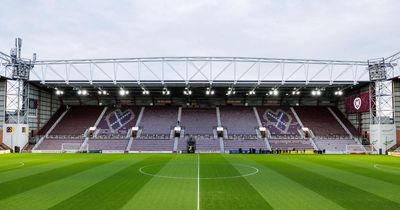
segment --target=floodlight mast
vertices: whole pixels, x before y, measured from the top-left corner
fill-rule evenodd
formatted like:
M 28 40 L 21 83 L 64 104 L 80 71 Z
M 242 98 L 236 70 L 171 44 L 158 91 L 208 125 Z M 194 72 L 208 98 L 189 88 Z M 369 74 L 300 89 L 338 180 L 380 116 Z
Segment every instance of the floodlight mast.
M 396 128 L 394 120 L 395 114 L 393 106 L 393 100 L 392 79 L 394 75 L 394 64 L 393 64 L 392 56 L 387 59 L 385 58 L 380 58 L 368 60 L 368 70 L 371 83 L 369 92 L 370 96 L 369 100 L 370 104 L 370 138 L 371 144 L 379 151 L 380 155 L 388 149 L 387 144 L 388 144 L 387 139 L 388 137 L 394 140 L 396 139 Z
M 28 124 L 28 107 L 29 103 L 28 99 L 29 87 L 27 82 L 29 79 L 30 72 L 34 67 L 36 60 L 36 54 L 34 53 L 32 59 L 25 59 L 21 58 L 22 40 L 21 38 L 15 38 L 15 48 L 11 49 L 10 55 L 1 52 L 0 55 L 3 61 L 4 61 L 3 65 L 5 66 L 5 76 L 7 79 L 6 104 L 5 117 L 4 124 Z

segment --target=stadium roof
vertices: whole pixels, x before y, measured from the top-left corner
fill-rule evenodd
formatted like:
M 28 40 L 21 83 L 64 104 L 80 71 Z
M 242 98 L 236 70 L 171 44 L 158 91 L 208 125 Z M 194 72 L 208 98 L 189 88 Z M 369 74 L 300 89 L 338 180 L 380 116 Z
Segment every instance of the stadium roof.
M 35 66 L 30 75 L 30 81 L 49 86 L 94 86 L 98 85 L 105 86 L 119 86 L 123 87 L 138 86 L 183 86 L 210 85 L 218 87 L 223 86 L 252 86 L 265 87 L 274 86 L 339 85 L 353 85 L 369 81 L 366 61 L 350 61 L 303 59 L 262 58 L 240 57 L 145 57 L 143 58 L 122 58 L 100 59 L 56 60 L 47 60 L 37 61 Z

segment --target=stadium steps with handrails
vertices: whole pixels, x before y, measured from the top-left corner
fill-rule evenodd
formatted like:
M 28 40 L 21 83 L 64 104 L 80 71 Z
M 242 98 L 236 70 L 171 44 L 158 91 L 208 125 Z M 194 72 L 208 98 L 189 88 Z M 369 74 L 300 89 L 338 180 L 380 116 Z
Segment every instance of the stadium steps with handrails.
M 271 151 L 272 149 L 269 142 L 267 137 L 266 137 L 264 138 L 263 139 L 263 140 L 267 147 L 267 149 Z
M 389 151 L 393 151 L 397 149 L 397 147 L 398 149 L 400 145 L 396 143 L 396 144 L 386 150 Z
M 219 139 L 220 149 L 221 154 L 225 153 L 224 145 L 223 138 L 217 138 Z
M 296 112 L 294 108 L 292 107 L 290 107 L 290 109 L 293 114 L 293 115 L 299 124 L 302 129 L 304 128 L 304 126 L 302 122 Z
M 131 136 L 129 139 L 129 141 L 125 150 L 127 152 L 129 152 L 131 149 L 133 142 L 134 138 Z
M 7 144 L 1 143 L 0 144 L 0 150 L 11 150 L 11 148 L 6 145 Z
M 79 151 L 82 151 L 83 149 L 87 144 L 89 140 L 88 134 L 89 130 L 90 129 L 86 129 L 85 133 L 84 134 L 84 138 L 85 136 L 84 140 L 81 145 Z
M 66 109 L 57 120 L 50 128 L 43 137 L 42 136 L 39 140 L 32 149 L 32 150 L 36 150 L 40 144 L 44 141 L 44 139 L 48 137 L 48 136 L 59 123 L 67 113 L 70 109 L 70 108 L 68 105 Z
M 314 150 L 319 150 L 318 146 L 315 144 L 317 143 L 315 143 L 313 138 L 308 138 L 310 142 L 311 145 L 313 146 Z
M 262 125 L 258 112 L 256 107 L 253 107 L 253 109 L 257 122 L 259 127 L 262 127 Z
M 22 149 L 21 152 L 25 151 L 29 151 L 29 142 L 26 144 L 25 145 Z
M 220 111 L 219 107 L 216 107 L 217 124 L 219 128 L 220 126 L 221 128 L 221 124 Z
M 304 127 L 304 126 L 300 118 L 297 114 L 297 113 L 293 107 L 290 107 L 290 109 L 293 114 L 293 115 L 299 124 L 303 131 Z M 316 144 L 313 139 L 314 137 L 315 139 L 315 137 L 314 133 L 310 130 L 309 129 L 309 133 L 311 137 L 309 138 L 308 139 L 311 145 L 314 149 L 314 150 L 318 150 L 318 148 Z M 304 137 L 304 135 L 302 132 L 301 136 Z
M 178 149 L 178 143 L 179 137 L 174 137 L 174 143 L 173 148 L 173 152 L 179 152 L 177 151 Z
M 98 117 L 93 127 L 97 127 L 107 110 L 108 108 L 106 105 L 103 110 Z M 88 143 L 89 139 L 87 132 L 88 134 L 89 129 L 87 129 L 84 134 L 85 138 L 80 148 L 80 150 L 81 152 Z M 96 128 L 96 132 L 94 134 L 95 137 L 97 137 L 97 134 L 98 132 Z
M 98 125 L 101 121 L 108 108 L 106 105 L 103 110 L 99 116 L 97 120 L 94 125 L 95 128 L 96 126 L 96 129 Z
M 178 121 L 181 122 L 182 111 L 182 107 L 179 107 L 178 110 L 177 121 L 178 123 Z
M 141 106 L 141 109 L 139 113 L 139 115 L 136 122 L 135 127 L 139 127 L 141 119 L 142 119 L 145 109 L 144 105 L 142 108 Z M 138 138 L 141 134 L 141 129 L 139 129 L 137 136 Z
M 108 108 L 106 105 L 103 109 L 103 110 L 98 117 L 94 125 L 92 126 L 96 128 L 97 128 L 98 125 L 106 112 Z M 89 129 L 88 128 L 85 132 L 84 137 L 85 135 L 85 139 L 82 143 L 81 148 L 80 146 L 80 150 L 81 152 L 88 143 L 89 139 L 88 133 Z M 95 132 L 95 135 L 93 136 L 97 137 L 97 133 L 99 132 Z
M 263 138 L 262 139 L 267 147 L 268 150 L 272 150 L 272 149 L 268 140 L 268 136 L 269 137 L 271 136 L 269 131 L 268 128 L 266 132 L 267 137 Z M 262 124 L 256 107 L 253 107 L 253 110 L 259 127 L 262 127 Z M 259 138 L 261 138 L 261 134 L 259 130 L 260 129 L 256 129 L 256 133 Z
M 309 130 L 309 133 L 311 137 L 309 138 L 308 139 L 311 145 L 314 149 L 315 150 L 319 150 L 318 147 L 314 141 L 315 136 L 313 132 L 311 131 L 313 130 Z M 296 119 L 300 126 L 301 126 L 302 130 L 304 129 L 304 126 L 302 122 L 296 112 L 294 108 L 292 107 L 290 107 L 291 112 L 292 110 L 293 115 Z M 304 133 L 303 133 L 301 135 L 304 139 Z
M 353 135 L 352 134 L 349 130 L 340 119 L 334 112 L 331 108 L 332 107 L 327 107 L 327 108 L 329 111 L 340 125 L 350 137 L 352 139 L 353 139 Z

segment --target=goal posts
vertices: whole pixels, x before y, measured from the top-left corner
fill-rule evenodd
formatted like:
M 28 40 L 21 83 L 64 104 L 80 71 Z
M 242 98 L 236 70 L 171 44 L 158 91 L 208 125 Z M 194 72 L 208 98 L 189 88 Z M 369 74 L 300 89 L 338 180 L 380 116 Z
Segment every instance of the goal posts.
M 73 153 L 84 152 L 88 152 L 89 150 L 89 145 L 87 144 L 75 143 L 63 143 L 61 146 L 61 151 L 64 153 Z
M 346 145 L 346 154 L 374 154 L 376 151 L 373 146 L 374 145 L 361 145 L 358 144 L 354 145 Z

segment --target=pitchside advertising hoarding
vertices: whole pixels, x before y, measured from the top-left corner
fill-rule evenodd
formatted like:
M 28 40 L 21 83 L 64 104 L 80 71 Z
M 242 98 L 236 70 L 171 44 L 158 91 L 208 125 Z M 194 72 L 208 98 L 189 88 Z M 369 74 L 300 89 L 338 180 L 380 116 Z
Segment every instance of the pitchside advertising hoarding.
M 370 108 L 369 93 L 370 92 L 365 92 L 363 93 L 362 93 L 350 96 L 346 98 L 346 112 L 349 113 L 359 113 L 368 112 Z

